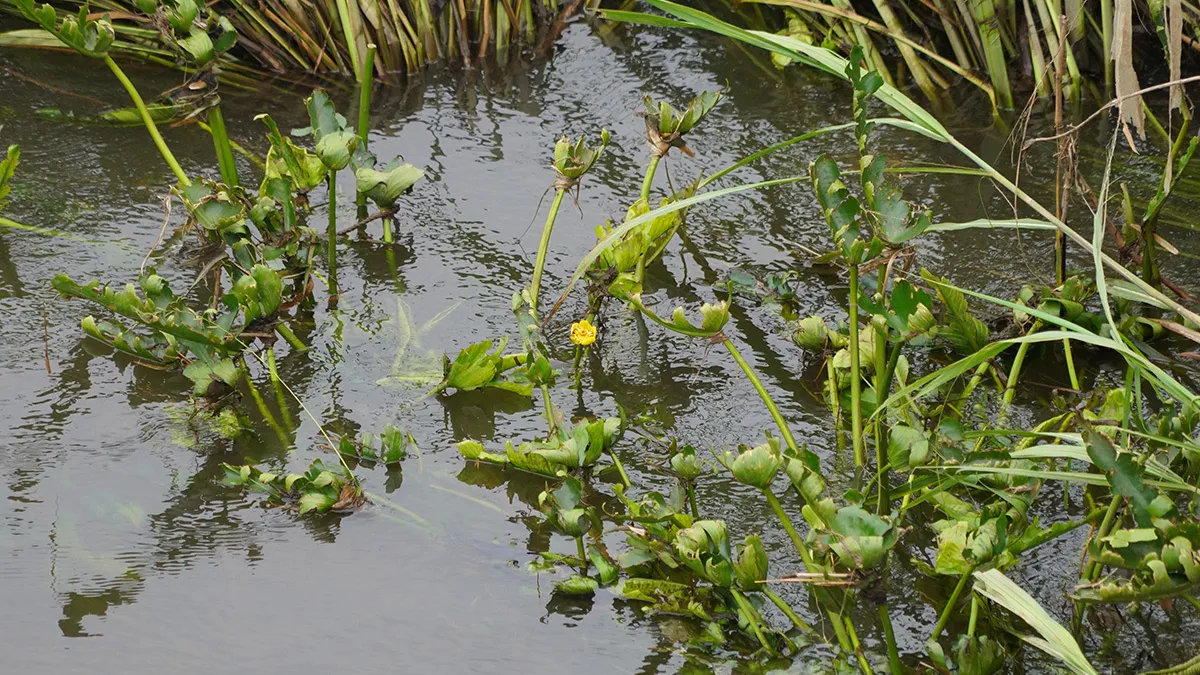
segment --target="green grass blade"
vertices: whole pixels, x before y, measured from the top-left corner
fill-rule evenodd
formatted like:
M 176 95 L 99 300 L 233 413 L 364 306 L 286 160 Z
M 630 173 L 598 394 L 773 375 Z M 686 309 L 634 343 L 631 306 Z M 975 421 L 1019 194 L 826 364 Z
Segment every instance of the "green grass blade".
M 1069 631 L 1056 621 L 1025 591 L 997 569 L 974 572 L 975 583 L 974 590 L 990 600 L 1015 614 L 1035 629 L 1041 637 L 1021 636 L 1023 640 L 1056 658 L 1077 675 L 1098 675 L 1082 652 Z

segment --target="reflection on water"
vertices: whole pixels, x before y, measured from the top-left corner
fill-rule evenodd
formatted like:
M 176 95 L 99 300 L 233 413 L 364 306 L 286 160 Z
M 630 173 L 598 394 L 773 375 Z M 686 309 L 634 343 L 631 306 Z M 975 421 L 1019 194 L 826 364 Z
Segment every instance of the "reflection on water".
M 552 595 L 550 581 L 524 569 L 542 551 L 570 552 L 571 543 L 545 529 L 535 507 L 545 479 L 460 461 L 452 443 L 471 437 L 495 446 L 541 434 L 540 405 L 517 396 L 487 392 L 425 397 L 441 370 L 440 355 L 478 340 L 513 334 L 510 298 L 528 274 L 539 231 L 536 209 L 552 178 L 547 162 L 555 138 L 608 126 L 615 143 L 559 219 L 548 263 L 546 288 L 559 290 L 605 218 L 619 218 L 637 189 L 645 156 L 638 111 L 643 93 L 684 102 L 697 90 L 730 84 L 728 99 L 690 140 L 698 159 L 671 158 L 658 183 L 679 182 L 806 130 L 847 119 L 849 94 L 837 83 L 803 72 L 776 73 L 708 38 L 684 33 L 618 30 L 599 37 L 577 24 L 552 62 L 444 74 L 377 96 L 371 144 L 380 157 L 398 155 L 429 172 L 402 214 L 395 246 L 357 235 L 340 247 L 340 303 L 303 316 L 297 330 L 312 352 L 280 358 L 280 373 L 305 406 L 262 386 L 273 425 L 245 393 L 222 424 L 188 402 L 184 377 L 149 369 L 82 339 L 76 324 L 91 308 L 53 298 L 47 280 L 61 270 L 79 279 L 125 280 L 136 270 L 159 232 L 168 173 L 139 129 L 75 128 L 41 120 L 35 110 L 49 106 L 87 111 L 92 104 L 12 78 L 0 80 L 5 143 L 20 143 L 24 152 L 10 216 L 93 239 L 95 244 L 0 231 L 1 410 L 9 430 L 0 443 L 6 509 L 0 534 L 0 588 L 13 672 L 163 672 L 180 664 L 289 653 L 309 667 L 412 672 L 727 672 L 737 650 L 697 646 L 701 627 L 677 617 L 646 617 L 638 606 L 604 594 L 585 600 Z M 757 439 L 770 423 L 748 383 L 706 345 L 673 338 L 614 307 L 609 310 L 601 349 L 589 352 L 580 389 L 563 382 L 555 398 L 571 417 L 616 414 L 617 406 L 704 450 Z M 798 184 L 716 201 L 692 213 L 686 234 L 648 271 L 647 298 L 664 308 L 710 300 L 730 270 L 798 271 L 800 312 L 836 316 L 847 292 L 842 277 L 807 262 L 826 234 L 807 187 Z M 416 436 L 421 451 L 396 469 L 361 468 L 367 489 L 385 497 L 359 514 L 296 518 L 221 483 L 224 462 L 295 471 L 322 450 L 319 424 L 340 435 L 397 424 Z M 841 463 L 819 392 L 819 373 L 805 373 L 777 312 L 737 302 L 730 331 L 760 371 L 796 429 L 831 467 Z M 955 233 L 921 239 L 921 263 L 998 293 L 1048 272 L 1049 242 L 1030 235 Z M 1117 672 L 1185 658 L 1197 618 L 1175 608 L 1125 624 L 1103 657 Z M 904 653 L 917 654 L 949 588 L 897 560 L 891 573 L 892 612 Z M 119 106 L 123 95 L 102 69 L 67 55 L 0 51 L 0 65 Z M 906 190 L 949 220 L 1008 215 L 1008 205 L 973 177 L 905 178 Z M 235 140 L 262 153 L 265 144 L 253 114 L 268 110 L 282 126 L 306 125 L 299 94 L 227 92 L 225 113 Z M 792 148 L 726 179 L 725 184 L 801 174 L 819 151 L 847 157 L 854 151 L 847 135 L 831 135 Z M 762 521 L 753 496 L 717 477 L 699 488 L 701 508 L 748 532 Z M 1052 610 L 1063 611 L 1060 568 L 1079 550 L 1074 538 L 1057 550 L 1039 551 L 1024 572 Z M 617 451 L 648 488 L 668 490 L 661 448 L 628 438 Z M 208 138 L 187 126 L 165 132 L 188 172 L 215 176 Z M 881 132 L 877 143 L 899 163 L 941 162 L 951 157 L 923 139 Z M 976 146 L 1004 152 L 985 111 L 965 104 L 949 117 Z M 169 238 L 154 262 L 168 280 L 185 288 L 196 274 L 179 240 Z M 178 84 L 172 73 L 131 67 L 146 92 Z M 872 608 L 855 619 L 870 651 L 880 649 Z M 550 331 L 564 332 L 584 301 L 567 301 Z M 763 532 L 776 564 L 787 567 L 786 539 Z M 1149 654 L 1118 647 L 1154 638 Z M 1048 151 L 1025 158 L 1034 167 L 1048 167 Z M 789 599 L 804 607 L 804 590 L 788 588 Z M 313 195 L 320 220 L 325 196 Z

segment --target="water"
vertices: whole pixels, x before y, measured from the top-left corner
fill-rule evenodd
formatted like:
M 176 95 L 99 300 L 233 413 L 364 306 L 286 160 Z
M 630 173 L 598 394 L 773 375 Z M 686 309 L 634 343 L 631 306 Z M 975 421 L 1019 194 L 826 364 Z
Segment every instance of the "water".
M 575 201 L 569 199 L 555 231 L 544 287 L 556 295 L 605 218 L 619 219 L 637 189 L 646 154 L 638 111 L 643 93 L 682 102 L 701 89 L 730 85 L 729 98 L 689 140 L 699 157 L 666 162 L 675 181 L 724 166 L 755 149 L 848 117 L 848 92 L 841 84 L 806 73 L 774 74 L 716 40 L 680 33 L 626 31 L 600 36 L 580 24 L 569 29 L 553 62 L 480 72 L 432 74 L 421 84 L 377 96 L 371 147 L 383 159 L 398 154 L 429 173 L 405 204 L 396 247 L 358 239 L 341 246 L 341 311 L 320 310 L 297 330 L 312 351 L 280 358 L 281 376 L 305 404 L 288 408 L 298 427 L 287 445 L 274 436 L 248 399 L 235 406 L 255 430 L 230 441 L 189 402 L 185 377 L 144 368 L 83 338 L 76 325 L 93 308 L 55 298 L 47 282 L 63 270 L 78 280 L 130 280 L 161 233 L 167 170 L 140 130 L 72 127 L 37 118 L 41 106 L 94 112 L 95 105 L 12 76 L 12 71 L 117 105 L 125 99 L 102 65 L 62 54 L 0 52 L 1 141 L 24 149 L 9 217 L 74 234 L 96 243 L 0 231 L 0 368 L 1 470 L 6 507 L 0 529 L 0 642 L 13 673 L 160 672 L 179 669 L 260 667 L 412 672 L 721 672 L 738 666 L 738 649 L 710 651 L 686 646 L 698 626 L 678 617 L 653 617 L 603 591 L 591 600 L 552 598 L 551 581 L 524 569 L 539 551 L 573 552 L 572 542 L 536 527 L 534 502 L 543 480 L 463 464 L 453 442 L 476 437 L 492 448 L 541 432 L 540 403 L 489 392 L 430 399 L 393 376 L 438 371 L 440 354 L 483 339 L 515 334 L 509 295 L 527 280 L 541 225 L 534 213 L 553 176 L 548 161 L 554 139 L 608 126 L 616 139 Z M 579 392 L 560 385 L 554 399 L 570 415 L 646 414 L 683 441 L 704 449 L 754 441 L 772 424 L 752 390 L 723 352 L 651 328 L 648 341 L 626 312 L 613 307 Z M 803 312 L 838 318 L 846 291 L 843 277 L 806 261 L 827 237 L 808 186 L 801 184 L 711 202 L 690 215 L 687 246 L 676 242 L 649 272 L 648 295 L 663 307 L 710 300 L 729 270 L 799 271 Z M 323 437 L 309 413 L 334 432 L 375 431 L 392 422 L 413 433 L 422 449 L 399 470 L 359 469 L 365 488 L 424 518 L 426 527 L 379 501 L 350 516 L 296 517 L 219 483 L 224 462 L 296 469 L 322 454 Z M 832 471 L 846 469 L 847 453 L 836 451 L 815 368 L 805 369 L 778 313 L 739 302 L 728 331 L 764 377 L 788 419 Z M 963 283 L 1010 296 L 1017 283 L 1048 278 L 1048 238 L 971 232 L 921 238 L 919 262 Z M 1190 658 L 1200 621 L 1181 604 L 1126 617 L 1109 646 L 1084 645 L 1105 670 L 1122 673 Z M 928 579 L 899 558 L 890 572 L 891 611 L 905 656 L 914 664 L 952 581 Z M 906 178 L 908 193 L 948 221 L 1010 216 L 1007 204 L 973 177 Z M 1065 618 L 1082 531 L 1035 551 L 1013 574 L 1052 611 Z M 306 125 L 299 95 L 225 91 L 225 114 L 235 140 L 262 153 L 264 129 L 251 117 L 268 110 L 283 127 Z M 699 488 L 700 510 L 727 520 L 737 539 L 768 521 L 762 499 L 719 475 Z M 850 157 L 852 139 L 840 133 L 800 145 L 727 178 L 726 185 L 799 174 L 820 151 Z M 970 91 L 947 121 L 989 157 L 1004 153 L 1003 137 Z M 189 174 L 216 175 L 209 139 L 193 126 L 164 134 Z M 887 131 L 877 142 L 898 164 L 955 160 L 926 140 Z M 171 230 L 151 262 L 180 290 L 190 285 L 197 270 Z M 652 472 L 666 459 L 656 446 L 627 439 L 618 450 L 639 485 L 668 486 Z M 762 533 L 772 551 L 773 574 L 793 568 L 785 535 L 773 527 Z M 868 651 L 881 653 L 873 605 L 854 616 Z M 130 68 L 145 93 L 179 84 L 175 74 Z M 401 311 L 416 327 L 452 308 L 399 355 Z M 558 345 L 583 306 L 577 295 L 550 328 Z M 1044 672 L 1045 661 L 1025 650 L 1013 672 Z M 1032 152 L 1026 160 L 1046 176 L 1049 150 Z M 1168 270 L 1187 280 L 1195 251 Z M 786 587 L 782 593 L 808 612 L 800 588 Z M 324 195 L 317 191 L 313 223 L 324 223 Z M 927 557 L 934 544 L 918 541 L 906 551 Z M 1047 391 L 1032 387 L 1025 402 L 1047 399 Z M 1049 507 L 1042 524 L 1069 516 Z M 344 177 L 342 205 L 354 186 Z

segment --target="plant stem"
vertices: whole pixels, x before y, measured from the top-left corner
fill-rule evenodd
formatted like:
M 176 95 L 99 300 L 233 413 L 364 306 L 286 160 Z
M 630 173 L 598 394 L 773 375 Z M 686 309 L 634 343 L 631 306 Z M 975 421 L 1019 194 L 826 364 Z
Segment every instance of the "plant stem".
M 363 150 L 369 150 L 370 113 L 373 85 L 373 76 L 374 64 L 377 48 L 375 44 L 368 44 L 363 66 L 364 77 L 360 82 L 358 117 L 358 125 L 357 129 L 360 145 Z M 359 220 L 367 216 L 366 195 L 358 191 L 356 201 Z
M 767 586 L 763 585 L 761 591 L 789 620 L 797 629 L 812 635 L 819 635 L 812 626 L 799 617 L 791 606 Z
M 1094 536 L 1095 540 L 1101 538 L 1108 536 L 1116 519 L 1117 513 L 1122 502 L 1121 497 L 1114 495 Z M 1087 564 L 1083 573 L 1083 579 L 1089 582 L 1093 582 L 1100 569 L 1099 565 L 1093 561 L 1089 561 Z
M 975 637 L 977 625 L 979 606 L 980 602 L 977 595 L 973 593 L 971 601 L 971 608 L 967 634 L 970 637 Z
M 797 453 L 800 452 L 798 445 L 784 418 L 757 375 L 730 340 L 726 338 L 723 344 L 743 371 L 763 401 L 781 433 L 788 448 Z
M 873 672 L 863 653 L 857 634 L 850 620 L 846 618 L 845 623 L 846 629 L 861 669 L 867 675 L 872 675 Z
M 939 638 L 945 627 L 961 594 L 974 571 L 974 567 L 970 567 L 968 571 L 961 576 L 948 601 L 942 612 L 930 638 L 932 642 Z
M 883 627 L 888 654 L 889 664 L 889 668 L 891 675 L 904 675 L 904 669 L 899 656 L 897 644 L 893 627 L 886 604 L 881 604 L 878 610 L 880 621 Z
M 623 484 L 627 488 L 631 487 L 631 482 L 614 448 L 609 448 L 609 455 L 618 471 Z
M 1063 343 L 1064 353 L 1068 371 L 1069 378 L 1071 386 L 1074 390 L 1079 391 L 1080 387 L 1069 339 L 1064 338 Z
M 696 520 L 700 520 L 695 494 L 695 487 L 694 482 L 689 481 L 686 487 L 686 491 L 689 505 L 693 518 Z
M 753 633 L 762 647 L 774 655 L 775 650 L 769 645 L 755 616 L 755 611 L 749 602 L 737 589 L 731 588 L 730 591 L 736 603 L 750 625 Z
M 117 63 L 110 56 L 104 55 L 104 61 L 126 90 L 138 111 L 147 130 L 160 153 L 182 186 L 190 186 L 191 182 L 161 136 L 140 94 Z
M 786 531 L 794 546 L 808 570 L 815 573 L 822 571 L 816 564 L 808 548 L 782 507 L 777 498 L 769 488 L 764 488 L 763 492 L 770 506 Z
M 291 330 L 286 324 L 281 321 L 277 321 L 275 325 L 275 329 L 279 334 L 291 347 L 297 351 L 306 351 L 308 348 Z
M 878 499 L 877 512 L 881 514 L 890 510 L 890 493 L 885 459 L 889 441 L 886 414 L 880 414 L 875 417 L 874 427 L 875 431 L 875 452 L 876 470 L 878 474 Z M 890 373 L 888 367 L 887 340 L 887 324 L 881 321 L 882 325 L 875 326 L 875 372 L 874 383 L 877 405 L 887 399 L 890 388 Z M 898 358 L 898 342 L 892 350 L 892 354 Z
M 389 244 L 393 243 L 392 224 L 392 216 L 388 216 L 382 219 L 383 235 L 383 242 Z
M 649 201 L 649 196 L 656 170 L 661 159 L 662 158 L 656 153 L 651 156 L 650 163 L 648 167 L 641 187 L 640 198 Z
M 284 424 L 293 429 L 295 426 L 287 407 L 282 385 L 282 381 L 279 376 L 276 363 L 276 359 L 273 348 L 266 349 L 268 370 L 277 399 L 277 401 Z
M 248 371 L 243 364 L 244 378 L 251 396 L 254 400 L 261 414 L 270 427 L 275 431 L 281 442 L 285 446 L 290 446 L 290 440 L 286 432 L 279 424 L 275 417 L 271 413 L 264 400 L 252 381 Z
M 240 184 L 231 144 L 229 139 L 222 112 L 219 104 L 209 109 L 208 114 L 209 130 L 212 137 L 222 180 L 227 186 L 236 187 Z
M 545 260 L 554 223 L 563 199 L 566 193 L 566 189 L 558 189 L 553 200 L 546 220 L 543 229 L 536 257 L 530 292 L 532 307 L 536 313 L 538 307 L 538 296 Z
M 1011 403 L 1015 395 L 1015 390 L 1026 355 L 1032 343 L 1028 342 L 1023 342 L 1019 346 L 1013 362 L 1010 368 L 1007 384 L 1003 396 L 1003 407 L 1007 408 Z M 1042 320 L 1036 319 L 1028 334 L 1033 334 L 1042 326 Z
M 582 536 L 578 536 L 576 538 L 578 556 L 580 560 L 581 575 L 586 575 L 588 570 L 588 561 Z
M 850 264 L 849 311 L 849 340 L 851 391 L 852 440 L 855 468 L 861 468 L 865 462 L 862 433 L 862 419 L 859 338 L 858 311 L 859 273 L 858 264 Z
M 331 303 L 336 301 L 338 294 L 336 249 L 337 235 L 337 210 L 336 198 L 337 194 L 336 171 L 330 171 L 327 178 L 328 192 L 327 256 L 327 262 L 329 277 L 329 290 Z

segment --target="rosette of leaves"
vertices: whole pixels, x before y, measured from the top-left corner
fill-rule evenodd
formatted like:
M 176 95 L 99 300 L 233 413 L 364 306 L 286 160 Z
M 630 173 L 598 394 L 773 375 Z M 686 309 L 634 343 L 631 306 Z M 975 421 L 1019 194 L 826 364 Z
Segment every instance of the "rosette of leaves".
M 706 469 L 704 461 L 697 455 L 695 449 L 689 444 L 670 457 L 669 464 L 671 468 L 681 480 L 691 483 L 702 475 Z
M 699 520 L 689 527 L 678 531 L 675 535 L 674 546 L 677 558 L 699 578 L 722 588 L 730 588 L 735 581 L 734 564 L 725 523 L 717 520 Z
M 665 157 L 672 148 L 677 148 L 690 158 L 695 155 L 685 143 L 683 137 L 697 126 L 715 107 L 723 97 L 723 92 L 703 91 L 689 102 L 684 110 L 677 110 L 667 101 L 656 102 L 649 96 L 644 97 L 647 140 L 650 144 L 653 152 L 657 157 Z
M 1088 456 L 1096 468 L 1103 472 L 1114 495 L 1123 499 L 1131 513 L 1134 527 L 1119 527 L 1090 543 L 1088 551 L 1092 564 L 1127 570 L 1127 576 L 1110 576 L 1098 582 L 1083 584 L 1075 589 L 1073 597 L 1086 602 L 1124 602 L 1160 600 L 1200 589 L 1200 527 L 1180 517 L 1173 500 L 1151 487 L 1145 479 L 1145 467 L 1133 453 L 1118 449 L 1108 437 L 1088 425 L 1084 433 Z
M 899 533 L 890 518 L 870 513 L 860 506 L 853 504 L 838 508 L 834 507 L 832 500 L 826 499 L 816 508 L 806 505 L 802 511 L 806 519 L 817 533 L 815 540 L 818 551 L 822 549 L 833 554 L 837 567 L 843 570 L 863 573 L 874 569 L 884 562 L 889 551 L 895 546 Z
M 86 5 L 81 5 L 77 16 L 65 15 L 60 21 L 57 13 L 51 5 L 47 4 L 36 6 L 33 0 L 14 0 L 18 9 L 24 17 L 36 23 L 64 44 L 82 55 L 94 58 L 105 58 L 115 39 L 115 31 L 107 13 L 93 19 Z
M 465 459 L 506 465 L 535 474 L 547 476 L 558 476 L 562 471 L 593 466 L 602 454 L 617 442 L 622 424 L 619 418 L 607 418 L 591 422 L 583 421 L 564 434 L 562 440 L 524 442 L 518 446 L 509 441 L 503 454 L 487 452 L 478 441 L 464 440 L 456 446 Z
M 763 490 L 769 490 L 771 484 L 784 462 L 779 439 L 768 436 L 766 442 L 753 448 L 741 445 L 736 455 L 727 451 L 722 459 L 723 464 L 739 482 Z
M 624 518 L 629 525 L 626 531 L 626 542 L 629 548 L 618 557 L 617 562 L 621 568 L 637 576 L 669 576 L 680 567 L 672 545 L 677 531 L 691 526 L 694 521 L 692 517 L 683 511 L 683 495 L 677 491 L 670 499 L 657 492 L 649 492 L 639 500 L 633 500 L 626 495 L 622 486 L 618 485 L 613 488 L 625 507 Z
M 135 4 L 143 12 L 152 16 L 154 24 L 168 44 L 173 45 L 197 67 L 204 67 L 233 47 L 237 40 L 237 33 L 232 23 L 226 17 L 213 11 L 206 5 L 195 0 L 135 0 Z
M 1011 520 L 1007 505 L 1002 503 L 987 505 L 979 514 L 968 504 L 950 495 L 936 500 L 938 504 L 951 518 L 934 522 L 931 526 L 937 534 L 937 552 L 933 567 L 925 571 L 938 575 L 961 576 L 977 569 L 997 568 L 1004 569 L 1016 562 L 1016 558 L 1008 552 L 1010 524 Z
M 965 295 L 957 289 L 949 285 L 949 281 L 922 268 L 921 274 L 922 278 L 933 285 L 944 309 L 942 320 L 944 324 L 936 334 L 950 342 L 955 351 L 961 354 L 974 354 L 987 345 L 991 339 L 990 332 L 985 324 L 971 313 Z
M 564 476 L 561 485 L 553 491 L 542 491 L 538 497 L 538 507 L 547 517 L 549 523 L 560 532 L 574 538 L 580 538 L 589 533 L 595 525 L 597 519 L 594 508 L 582 506 L 582 485 L 578 479 L 570 476 Z
M 250 465 L 236 466 L 224 464 L 225 484 L 233 486 L 242 486 L 268 493 L 271 502 L 290 508 L 295 508 L 300 513 L 338 511 L 353 509 L 365 504 L 365 496 L 356 478 L 343 466 L 328 466 L 318 459 L 313 461 L 305 472 L 284 474 L 262 471 Z
M 363 432 L 357 440 L 348 436 L 342 436 L 338 443 L 338 450 L 340 454 L 368 462 L 378 462 L 388 465 L 395 465 L 408 456 L 409 452 L 416 450 L 416 440 L 412 435 L 393 425 L 387 424 L 382 433 Z
M 81 286 L 62 273 L 52 280 L 53 287 L 64 296 L 84 299 L 99 305 L 116 315 L 135 322 L 154 331 L 150 336 L 138 335 L 118 320 L 99 322 L 90 316 L 83 319 L 82 326 L 87 334 L 141 358 L 151 359 L 167 365 L 188 364 L 183 372 L 195 383 L 195 393 L 199 395 L 210 393 L 210 388 L 216 381 L 232 387 L 240 374 L 231 357 L 241 352 L 243 345 L 237 338 L 242 329 L 236 325 L 239 307 L 235 301 L 226 300 L 226 311 L 212 318 L 206 314 L 200 314 L 187 307 L 183 299 L 174 295 L 166 281 L 151 269 L 136 285 L 128 284 L 121 292 L 95 281 Z
M 18 164 L 20 153 L 20 148 L 16 145 L 10 145 L 7 149 L 5 158 L 0 161 L 0 210 L 3 210 L 7 204 L 9 195 L 11 190 L 11 181 L 15 173 Z
M 1007 654 L 1002 644 L 984 635 L 973 636 L 969 635 L 961 635 L 952 649 L 958 675 L 991 675 L 999 671 L 1007 661 Z
M 758 535 L 748 535 L 738 549 L 738 555 L 734 567 L 735 576 L 740 587 L 746 591 L 757 591 L 762 589 L 765 584 L 761 583 L 768 577 L 768 560 L 764 545 Z
M 358 167 L 355 172 L 357 189 L 381 209 L 393 209 L 399 198 L 411 189 L 424 175 L 424 170 L 403 162 L 397 158 L 381 169 L 366 167 Z
M 359 138 L 352 127 L 347 127 L 347 121 L 341 114 L 337 113 L 332 102 L 324 91 L 317 89 L 304 101 L 310 120 L 310 127 L 292 130 L 292 136 L 297 137 L 312 136 L 314 144 L 316 156 L 329 171 L 337 172 L 350 165 L 360 142 Z
M 1018 293 L 1016 304 L 1037 309 L 1041 311 L 1067 320 L 1093 331 L 1099 331 L 1101 323 L 1105 320 L 1098 314 L 1087 310 L 1085 305 L 1095 294 L 1094 285 L 1086 278 L 1079 276 L 1071 276 L 1058 288 L 1023 286 Z M 1014 309 L 1013 316 L 1014 322 L 1019 325 L 1031 324 L 1030 314 Z M 1155 325 L 1147 322 L 1147 326 L 1152 332 Z M 1031 322 L 1039 322 L 1035 318 Z
M 610 135 L 606 128 L 601 130 L 599 145 L 592 146 L 585 144 L 585 137 L 581 136 L 573 143 L 563 136 L 555 145 L 553 164 L 558 179 L 559 189 L 568 189 L 575 186 L 582 177 L 592 168 L 607 146 L 610 140 Z
M 451 361 L 448 356 L 443 356 L 443 380 L 430 393 L 439 393 L 451 388 L 457 391 L 471 391 L 487 387 L 510 391 L 526 396 L 531 396 L 532 385 L 517 368 L 526 362 L 526 354 L 505 354 L 507 339 L 501 339 L 493 351 L 493 340 L 485 340 L 466 347 Z
M 288 180 L 293 190 L 306 194 L 324 181 L 329 170 L 321 158 L 300 147 L 282 135 L 271 115 L 261 114 L 253 118 L 267 125 L 270 145 L 266 158 L 266 167 L 260 193 L 266 192 L 267 184 L 271 181 L 282 179 Z
M 605 248 L 595 264 L 596 271 L 615 271 L 619 277 L 625 277 L 624 281 L 633 282 L 639 293 L 642 280 L 637 273 L 659 258 L 684 220 L 686 209 L 674 211 L 657 216 L 626 231 L 615 244 Z M 640 198 L 627 211 L 625 223 L 651 212 L 648 198 Z M 694 187 L 690 186 L 662 200 L 659 208 L 694 195 Z M 610 222 L 596 227 L 597 240 L 604 241 L 616 227 Z M 612 293 L 618 297 L 624 297 L 618 292 Z

